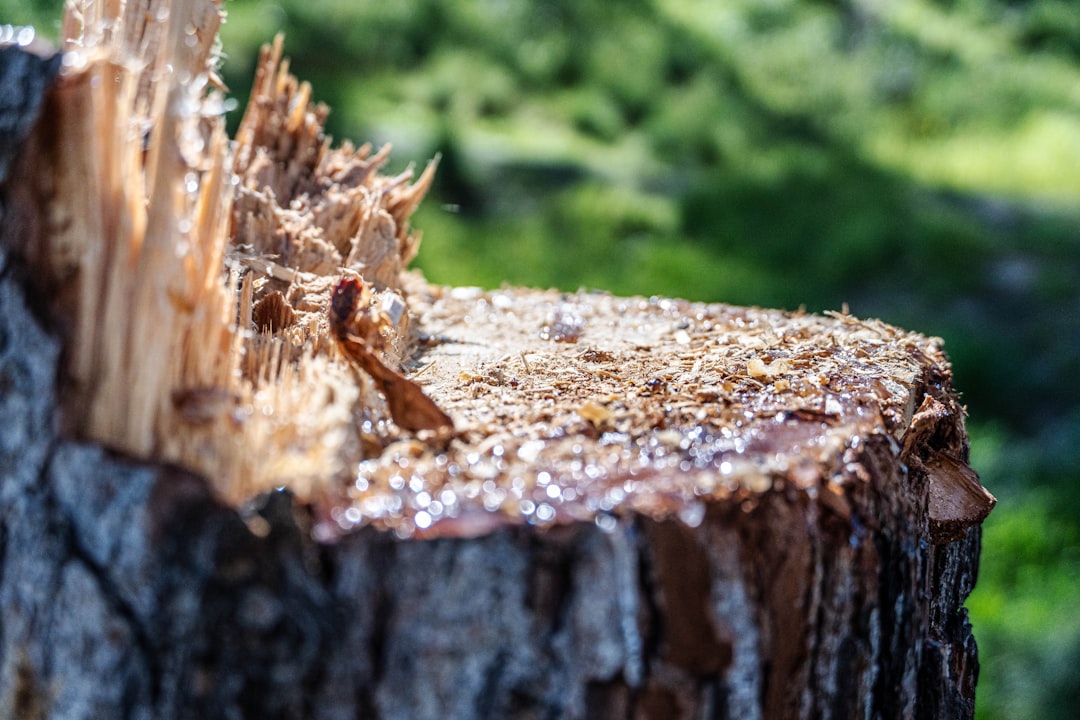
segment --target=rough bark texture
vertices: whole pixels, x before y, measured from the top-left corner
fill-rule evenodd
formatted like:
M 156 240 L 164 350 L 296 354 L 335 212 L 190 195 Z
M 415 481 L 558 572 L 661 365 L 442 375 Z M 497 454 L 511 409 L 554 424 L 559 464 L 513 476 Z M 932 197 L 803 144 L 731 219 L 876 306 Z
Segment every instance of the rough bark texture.
M 962 481 L 949 463 L 965 460 L 966 446 L 953 393 L 931 358 L 903 395 L 934 400 L 917 412 L 900 412 L 893 431 L 857 426 L 857 442 L 840 448 L 835 483 L 815 476 L 799 484 L 799 465 L 752 492 L 740 486 L 680 517 L 678 497 L 661 513 L 648 504 L 543 524 L 499 515 L 462 536 L 408 537 L 370 523 L 323 543 L 312 529 L 325 521 L 283 491 L 260 497 L 238 510 L 216 500 L 208 481 L 178 468 L 142 463 L 61 436 L 55 392 L 62 346 L 44 316 L 45 301 L 19 258 L 0 250 L 0 611 L 0 718 L 744 718 L 971 717 L 978 662 L 963 602 L 974 585 L 979 545 L 979 526 L 932 510 L 936 485 Z M 499 372 L 472 402 L 478 406 L 509 393 L 511 382 Z M 610 419 L 602 407 L 580 405 L 585 424 L 602 425 Z M 805 420 L 827 437 L 845 417 Z M 432 397 L 444 404 L 455 388 L 431 383 Z M 680 473 L 680 465 L 662 465 L 658 486 Z M 448 307 L 440 333 L 467 313 Z M 32 92 L 19 111 L 32 116 L 38 105 Z M 517 327 L 480 329 L 504 340 Z M 576 298 L 585 313 L 604 296 Z M 9 64 L 0 75 L 5 83 L 21 82 Z M 604 436 L 582 431 L 596 451 Z
M 43 57 L 13 46 L 0 47 L 0 88 L 4 89 L 0 100 L 0 182 L 6 180 L 10 163 L 14 159 L 28 135 L 40 111 L 47 89 L 55 77 L 61 61 L 60 56 Z

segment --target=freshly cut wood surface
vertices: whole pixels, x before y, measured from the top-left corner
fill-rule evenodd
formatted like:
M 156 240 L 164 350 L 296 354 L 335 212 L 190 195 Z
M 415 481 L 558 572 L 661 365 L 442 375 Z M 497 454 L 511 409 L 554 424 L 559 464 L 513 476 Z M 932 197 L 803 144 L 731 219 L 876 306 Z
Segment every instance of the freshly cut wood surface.
M 502 521 L 538 524 L 593 519 L 606 513 L 638 510 L 656 517 L 678 516 L 692 524 L 700 523 L 706 502 L 753 503 L 764 493 L 811 493 L 847 519 L 853 510 L 848 496 L 872 480 L 862 460 L 867 443 L 886 443 L 899 463 L 919 462 L 930 453 L 950 460 L 930 462 L 934 477 L 945 477 L 944 463 L 965 464 L 967 453 L 962 411 L 950 386 L 950 371 L 939 340 L 843 314 L 821 316 L 657 298 L 618 298 L 603 293 L 436 287 L 414 276 L 407 295 L 424 347 L 407 363 L 423 390 L 453 418 L 457 434 L 449 443 L 402 439 L 362 462 L 346 502 L 335 506 L 334 519 L 344 529 L 371 521 L 407 536 L 415 528 L 427 535 L 473 534 Z M 977 506 L 965 527 L 980 521 L 993 505 L 987 494 L 971 499 L 957 489 L 962 503 Z M 928 401 L 937 408 L 935 416 L 918 422 L 919 441 L 907 436 L 919 409 Z

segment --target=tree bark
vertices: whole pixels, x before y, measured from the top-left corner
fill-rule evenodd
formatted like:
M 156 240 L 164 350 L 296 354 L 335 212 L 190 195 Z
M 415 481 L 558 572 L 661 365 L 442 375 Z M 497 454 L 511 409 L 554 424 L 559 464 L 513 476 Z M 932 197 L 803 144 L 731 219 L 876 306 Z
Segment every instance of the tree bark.
M 740 360 L 740 388 L 761 387 L 760 398 L 744 398 L 749 413 L 706 462 L 674 417 L 722 409 L 726 400 L 663 370 L 686 343 L 675 320 L 701 318 L 699 358 L 719 343 L 719 326 L 791 328 L 801 317 L 760 311 L 579 294 L 569 300 L 589 328 L 570 317 L 559 294 L 506 291 L 505 295 L 422 287 L 411 294 L 425 335 L 445 338 L 422 357 L 438 366 L 424 388 L 457 421 L 501 407 L 486 434 L 476 422 L 443 447 L 387 449 L 369 465 L 371 479 L 393 464 L 423 484 L 377 497 L 404 497 L 412 515 L 334 522 L 317 499 L 303 503 L 287 490 L 263 493 L 238 506 L 221 498 L 212 480 L 175 465 L 131 457 L 61 431 L 65 336 L 32 260 L 19 255 L 25 241 L 5 222 L 0 262 L 0 548 L 0 718 L 41 718 L 901 718 L 972 717 L 978 664 L 964 602 L 976 579 L 981 520 L 991 506 L 967 468 L 967 440 L 948 369 L 930 341 L 844 317 L 808 320 L 821 342 L 852 350 L 837 373 L 867 373 L 842 407 L 771 406 L 778 364 Z M 632 473 L 552 504 L 551 519 L 537 516 L 541 485 L 512 511 L 460 495 L 469 511 L 430 526 L 430 498 L 440 463 L 493 452 L 492 437 L 514 423 L 528 423 L 542 385 L 586 362 L 599 382 L 629 367 L 623 401 L 598 386 L 582 397 L 562 388 L 577 417 L 535 454 L 502 438 L 526 471 L 574 474 L 574 460 L 557 457 L 564 442 L 581 446 L 573 455 L 610 472 L 626 470 L 624 457 L 604 467 L 603 453 L 632 436 L 654 455 Z M 9 48 L 0 57 L 1 89 L 23 88 L 21 99 L 0 117 L 7 127 L 31 126 L 57 65 Z M 896 377 L 850 359 L 873 348 L 868 332 L 897 345 L 911 373 L 897 390 L 874 389 Z M 625 400 L 628 414 L 653 405 L 658 415 L 622 421 L 614 408 Z M 733 486 L 696 498 L 695 491 L 733 472 Z M 507 347 L 522 347 L 518 377 L 505 368 Z M 5 202 L 33 202 L 8 182 Z M 0 163 L 30 159 L 3 146 Z M 747 463 L 744 476 L 723 467 L 731 460 Z M 864 413 L 860 401 L 873 397 L 880 413 Z M 532 424 L 559 425 L 558 405 L 551 416 Z M 462 472 L 482 473 L 478 464 L 462 459 Z

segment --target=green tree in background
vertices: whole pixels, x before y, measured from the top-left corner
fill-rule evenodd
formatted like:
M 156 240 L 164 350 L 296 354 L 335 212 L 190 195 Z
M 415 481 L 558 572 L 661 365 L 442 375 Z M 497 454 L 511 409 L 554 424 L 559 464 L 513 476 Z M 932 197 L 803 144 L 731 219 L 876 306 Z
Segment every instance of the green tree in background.
M 985 525 L 982 577 L 969 603 L 982 656 L 978 711 L 980 718 L 1067 718 L 1080 702 L 1080 540 L 1080 138 L 1080 9 L 1066 0 L 907 0 L 888 4 L 863 0 L 630 0 L 615 4 L 594 0 L 414 0 L 392 3 L 369 0 L 231 0 L 224 35 L 226 83 L 241 97 L 250 85 L 258 45 L 283 29 L 294 69 L 332 109 L 330 130 L 339 138 L 393 142 L 398 164 L 442 154 L 438 185 L 414 221 L 425 233 L 419 263 L 432 281 L 490 286 L 508 283 L 688 297 L 693 299 L 821 310 L 849 304 L 853 312 L 944 337 L 969 407 L 974 466 L 1001 502 Z M 35 23 L 44 35 L 58 32 L 59 2 L 0 1 L 0 22 Z

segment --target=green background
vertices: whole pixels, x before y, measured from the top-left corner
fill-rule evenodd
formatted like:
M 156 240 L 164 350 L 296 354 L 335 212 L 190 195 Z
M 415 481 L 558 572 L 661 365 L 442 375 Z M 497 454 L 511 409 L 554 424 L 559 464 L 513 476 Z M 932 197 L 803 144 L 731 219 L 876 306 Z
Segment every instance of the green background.
M 810 0 L 468 1 L 231 0 L 223 34 L 226 82 L 241 100 L 250 85 L 258 45 L 283 29 L 294 69 L 333 110 L 328 128 L 337 138 L 394 142 L 394 170 L 443 154 L 437 186 L 414 220 L 425 236 L 418 263 L 432 281 L 493 287 L 503 283 L 606 290 L 819 311 L 841 307 L 945 339 L 970 416 L 973 463 L 1000 503 L 986 523 L 980 582 L 969 603 L 981 655 L 979 718 L 1072 718 L 1080 702 L 1080 207 L 1080 9 L 1066 0 L 839 1 Z M 35 23 L 43 35 L 56 37 L 60 3 L 0 0 L 0 22 Z

